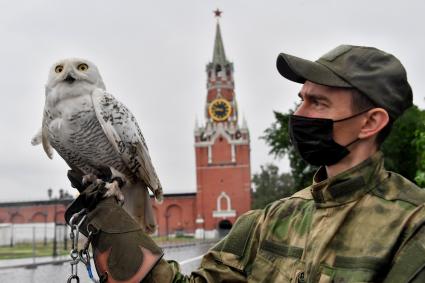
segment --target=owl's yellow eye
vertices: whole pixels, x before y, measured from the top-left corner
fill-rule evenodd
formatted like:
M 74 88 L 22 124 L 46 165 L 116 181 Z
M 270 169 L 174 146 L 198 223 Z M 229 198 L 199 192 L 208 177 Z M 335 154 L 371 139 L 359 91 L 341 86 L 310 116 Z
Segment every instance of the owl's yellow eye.
M 78 68 L 79 71 L 84 71 L 88 70 L 88 65 L 84 63 L 80 64 L 79 64 L 77 68 Z
M 63 70 L 63 66 L 61 65 L 59 65 L 55 67 L 55 72 L 57 73 L 61 73 Z

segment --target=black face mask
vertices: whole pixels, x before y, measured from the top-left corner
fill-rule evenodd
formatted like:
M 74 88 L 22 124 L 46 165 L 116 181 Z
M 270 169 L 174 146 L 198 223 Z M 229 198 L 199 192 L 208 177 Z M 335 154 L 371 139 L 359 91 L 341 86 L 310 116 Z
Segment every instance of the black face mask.
M 319 118 L 312 118 L 294 115 L 290 115 L 289 120 L 289 134 L 292 143 L 303 159 L 311 165 L 331 165 L 335 164 L 348 155 L 350 152 L 347 147 L 358 141 L 358 138 L 347 145 L 343 146 L 335 142 L 333 138 L 333 123 L 345 121 L 360 115 L 370 110 L 371 109 L 366 110 L 346 118 L 338 120 Z

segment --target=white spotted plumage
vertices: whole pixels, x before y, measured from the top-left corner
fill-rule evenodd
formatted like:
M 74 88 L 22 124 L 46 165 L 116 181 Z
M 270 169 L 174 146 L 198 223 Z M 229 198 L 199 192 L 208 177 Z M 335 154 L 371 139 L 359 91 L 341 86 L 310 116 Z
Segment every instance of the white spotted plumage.
M 104 83 L 96 66 L 88 60 L 73 58 L 59 61 L 51 67 L 46 88 L 45 104 L 41 129 L 32 140 L 33 145 L 41 143 L 48 157 L 52 159 L 53 147 L 72 169 L 80 171 L 87 175 L 92 174 L 96 175 L 101 173 L 103 168 L 108 167 L 114 175 L 125 179 L 126 185 L 121 189 L 124 196 L 124 207 L 142 226 L 147 232 L 153 232 L 156 226 L 147 188 L 151 189 L 157 200 L 161 201 L 163 196 L 161 185 L 151 161 L 145 141 L 138 125 L 132 113 L 120 102 L 110 94 L 106 92 Z M 121 197 L 114 186 L 110 192 Z

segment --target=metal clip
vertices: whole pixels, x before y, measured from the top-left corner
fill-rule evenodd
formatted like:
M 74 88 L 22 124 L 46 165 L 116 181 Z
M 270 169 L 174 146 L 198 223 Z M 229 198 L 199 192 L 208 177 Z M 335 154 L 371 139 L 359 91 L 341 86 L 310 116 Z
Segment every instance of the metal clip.
M 72 241 L 72 249 L 70 253 L 70 256 L 72 259 L 71 263 L 70 261 L 71 267 L 71 274 L 66 283 L 70 283 L 75 279 L 77 283 L 81 282 L 78 276 L 78 264 L 80 260 L 81 262 L 81 257 L 79 256 L 78 247 L 79 232 L 79 228 L 85 220 L 87 216 L 86 212 L 88 211 L 86 209 L 82 209 L 82 210 L 76 213 L 71 217 L 70 222 L 71 230 L 70 234 L 70 238 Z M 78 222 L 78 217 L 79 219 L 81 215 L 82 216 L 80 220 Z
M 85 265 L 88 273 L 88 275 L 92 282 L 96 283 L 100 282 L 94 278 L 93 273 L 91 267 L 89 247 L 93 237 L 93 231 L 89 231 L 88 239 L 84 245 L 83 249 L 79 250 L 78 247 L 78 243 L 80 227 L 87 217 L 87 209 L 83 209 L 76 213 L 71 217 L 70 222 L 71 230 L 70 237 L 72 241 L 72 249 L 70 253 L 70 257 L 72 258 L 71 265 L 71 276 L 69 277 L 67 282 L 70 283 L 74 279 L 79 283 L 79 278 L 77 274 L 77 268 L 80 261 Z
M 75 279 L 77 283 L 81 282 L 80 281 L 79 277 L 77 276 L 79 275 L 72 275 L 68 278 L 67 283 L 71 283 L 73 280 L 74 279 Z
M 90 255 L 88 251 L 86 250 L 80 250 L 79 253 L 79 261 L 80 261 L 87 266 L 89 263 L 90 265 Z

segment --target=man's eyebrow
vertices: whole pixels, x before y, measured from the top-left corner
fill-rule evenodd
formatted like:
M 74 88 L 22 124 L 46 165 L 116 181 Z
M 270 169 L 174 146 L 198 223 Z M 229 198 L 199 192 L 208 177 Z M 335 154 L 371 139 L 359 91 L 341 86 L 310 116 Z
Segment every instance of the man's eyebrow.
M 331 100 L 326 96 L 321 94 L 311 93 L 307 93 L 301 94 L 303 93 L 299 92 L 298 95 L 301 98 L 305 98 L 318 100 L 323 101 L 330 103 L 331 103 Z

